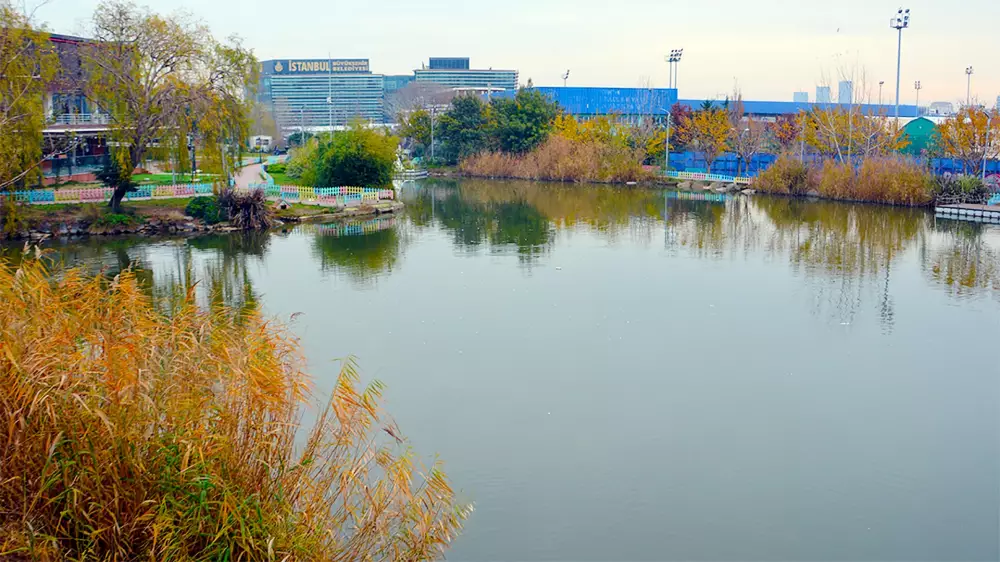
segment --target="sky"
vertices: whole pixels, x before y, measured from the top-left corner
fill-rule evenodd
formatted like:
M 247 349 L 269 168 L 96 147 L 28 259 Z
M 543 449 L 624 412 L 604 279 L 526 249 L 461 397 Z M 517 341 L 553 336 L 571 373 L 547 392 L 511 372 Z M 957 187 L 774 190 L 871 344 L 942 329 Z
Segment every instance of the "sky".
M 495 1 L 441 0 L 237 0 L 136 0 L 158 12 L 187 11 L 209 26 L 218 39 L 237 33 L 259 58 L 369 58 L 373 73 L 407 74 L 433 56 L 470 56 L 473 68 L 518 69 L 522 84 L 530 77 L 536 85 L 561 85 L 563 72 L 570 69 L 570 86 L 667 87 L 668 73 L 664 55 L 674 48 L 685 48 L 677 82 L 680 98 L 720 98 L 738 88 L 747 100 L 791 100 L 793 91 L 808 91 L 813 101 L 816 85 L 829 84 L 836 93 L 838 80 L 854 78 L 856 95 L 877 103 L 880 80 L 884 81 L 883 102 L 892 103 L 895 93 L 897 34 L 888 24 L 900 6 L 877 0 L 835 0 L 831 2 L 780 0 L 512 0 Z M 921 80 L 921 105 L 934 101 L 964 102 L 966 95 L 966 67 L 973 66 L 972 97 L 992 107 L 1000 94 L 1000 38 L 994 27 L 1000 19 L 1000 0 L 911 1 L 903 7 L 911 8 L 911 27 L 903 31 L 900 103 L 911 104 L 915 101 L 914 81 Z M 97 0 L 24 0 L 53 32 L 86 35 L 88 22 Z

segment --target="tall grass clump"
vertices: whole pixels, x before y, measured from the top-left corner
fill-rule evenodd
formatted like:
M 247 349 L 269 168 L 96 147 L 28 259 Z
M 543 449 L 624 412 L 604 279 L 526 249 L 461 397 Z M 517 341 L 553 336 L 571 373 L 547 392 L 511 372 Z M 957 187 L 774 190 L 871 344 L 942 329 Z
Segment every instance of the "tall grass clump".
M 0 265 L 0 560 L 422 560 L 438 558 L 458 531 L 469 509 L 457 505 L 444 475 L 436 467 L 422 473 L 396 427 L 380 412 L 380 385 L 373 384 L 361 391 L 355 365 L 348 361 L 338 377 L 330 401 L 316 413 L 316 423 L 303 428 L 300 416 L 312 401 L 310 380 L 303 372 L 296 342 L 253 310 L 239 314 L 219 306 L 207 311 L 195 305 L 192 289 L 168 315 L 158 311 L 130 271 L 111 279 L 70 270 L 51 275 L 39 259 L 25 259 L 18 268 Z
M 767 169 L 760 173 L 754 184 L 754 188 L 763 192 L 787 195 L 804 195 L 811 192 L 824 198 L 912 206 L 929 205 L 934 199 L 936 191 L 934 180 L 930 172 L 914 160 L 903 157 L 881 156 L 865 158 L 857 168 L 851 163 L 828 159 L 819 167 L 807 166 L 791 155 L 783 154 Z
M 788 153 L 782 153 L 771 166 L 760 173 L 754 183 L 754 189 L 762 192 L 786 195 L 804 195 L 811 189 L 809 169 L 803 162 Z
M 570 140 L 559 135 L 551 135 L 548 139 L 533 150 L 522 155 L 488 151 L 465 158 L 459 164 L 459 170 L 467 176 L 572 182 L 620 183 L 650 179 L 653 174 L 642 167 L 644 152 L 612 142 Z

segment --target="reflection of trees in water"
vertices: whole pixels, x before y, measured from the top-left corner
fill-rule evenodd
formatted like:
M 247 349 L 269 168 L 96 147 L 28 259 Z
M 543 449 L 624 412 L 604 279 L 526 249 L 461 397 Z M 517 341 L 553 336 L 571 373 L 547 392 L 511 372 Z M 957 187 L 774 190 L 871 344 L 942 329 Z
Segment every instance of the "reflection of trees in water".
M 434 182 L 430 185 L 406 194 L 407 213 L 413 223 L 421 227 L 436 223 L 451 233 L 457 246 L 471 250 L 487 244 L 491 252 L 502 253 L 510 249 L 516 252 L 523 263 L 531 263 L 550 248 L 554 234 L 551 222 L 539 209 L 519 196 L 518 191 L 507 189 L 501 193 L 487 196 L 485 192 L 472 192 L 465 189 L 465 183 L 459 188 L 444 182 Z
M 321 268 L 325 271 L 342 272 L 355 282 L 366 283 L 372 282 L 381 274 L 391 271 L 399 259 L 401 246 L 400 234 L 395 227 L 367 231 L 359 226 L 359 234 L 342 232 L 343 228 L 319 227 L 310 226 L 304 230 L 315 232 L 312 237 L 313 253 L 319 261 Z
M 990 292 L 1000 299 L 1000 229 L 977 223 L 947 220 L 937 220 L 935 230 L 939 234 L 921 248 L 921 254 L 923 270 L 930 280 L 944 286 L 955 295 L 966 295 L 982 292 Z

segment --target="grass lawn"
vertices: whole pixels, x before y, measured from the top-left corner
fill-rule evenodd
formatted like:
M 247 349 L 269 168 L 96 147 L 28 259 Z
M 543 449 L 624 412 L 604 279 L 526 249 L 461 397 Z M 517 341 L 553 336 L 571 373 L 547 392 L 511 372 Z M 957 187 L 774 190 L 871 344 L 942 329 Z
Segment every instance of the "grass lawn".
M 170 185 L 174 184 L 174 175 L 169 173 L 163 174 L 136 174 L 132 176 L 133 181 L 140 185 Z M 181 184 L 193 183 L 192 178 L 190 174 L 176 174 L 176 183 Z M 214 181 L 215 175 L 211 174 L 200 174 L 196 177 L 199 183 Z
M 274 179 L 276 185 L 302 185 L 299 179 L 292 178 L 283 173 L 278 173 L 268 172 Z

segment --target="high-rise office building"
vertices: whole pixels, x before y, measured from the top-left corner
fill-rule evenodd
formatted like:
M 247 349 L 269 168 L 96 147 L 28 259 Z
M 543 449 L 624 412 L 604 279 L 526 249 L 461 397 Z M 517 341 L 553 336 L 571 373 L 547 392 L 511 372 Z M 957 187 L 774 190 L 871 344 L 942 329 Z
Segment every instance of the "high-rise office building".
M 855 102 L 853 95 L 853 81 L 840 81 L 838 87 L 838 103 L 843 105 L 852 104 Z
M 466 57 L 465 58 L 451 57 L 431 57 L 429 60 L 428 68 L 434 70 L 470 70 L 470 59 Z
M 824 104 L 825 103 L 831 103 L 831 91 L 830 87 L 826 86 L 818 86 L 816 89 L 816 103 Z
M 801 91 L 799 92 L 793 92 L 793 102 L 800 103 L 808 103 L 809 99 L 809 95 L 808 92 Z
M 446 59 L 436 58 L 431 60 L 429 67 L 415 70 L 415 82 L 432 82 L 456 90 L 480 91 L 484 92 L 488 90 L 497 91 L 516 90 L 518 86 L 518 72 L 514 70 L 475 69 L 469 68 L 468 59 Z M 462 66 L 466 68 L 453 68 Z
M 263 61 L 261 65 L 261 79 L 258 100 L 270 106 L 279 126 L 286 130 L 300 128 L 324 128 L 342 126 L 355 119 L 380 123 L 384 121 L 384 76 L 370 73 L 368 59 L 284 59 Z
M 996 103 L 995 108 L 996 109 L 1000 110 L 1000 96 L 998 96 L 997 99 Z

